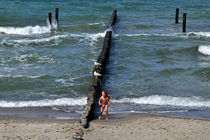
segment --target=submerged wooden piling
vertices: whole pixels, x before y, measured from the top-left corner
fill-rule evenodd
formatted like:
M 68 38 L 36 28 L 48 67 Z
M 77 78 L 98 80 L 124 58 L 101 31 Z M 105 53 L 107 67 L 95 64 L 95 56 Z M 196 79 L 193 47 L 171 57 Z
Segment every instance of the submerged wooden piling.
M 179 8 L 176 8 L 175 23 L 176 24 L 178 24 L 179 16 Z
M 115 25 L 117 17 L 117 10 L 113 10 L 113 12 L 108 26 L 111 27 Z
M 55 11 L 55 19 L 57 26 L 58 24 L 58 18 L 59 8 L 56 8 Z
M 52 13 L 48 13 L 48 20 L 50 25 L 52 26 Z
M 187 14 L 185 12 L 183 15 L 183 31 L 185 34 L 186 30 L 186 18 Z
M 111 45 L 112 31 L 107 31 L 104 38 L 104 41 L 102 49 L 95 64 L 92 74 L 91 83 L 88 90 L 87 102 L 84 108 L 84 110 L 80 118 L 80 122 L 82 127 L 87 128 L 90 120 L 92 120 L 94 117 L 94 113 L 99 95 L 101 90 L 101 82 L 103 78 L 103 76 L 105 72 L 106 65 L 108 61 L 109 58 Z M 118 11 L 114 10 L 112 15 L 108 26 L 111 26 L 113 29 L 113 24 L 114 26 L 116 22 L 117 12 Z

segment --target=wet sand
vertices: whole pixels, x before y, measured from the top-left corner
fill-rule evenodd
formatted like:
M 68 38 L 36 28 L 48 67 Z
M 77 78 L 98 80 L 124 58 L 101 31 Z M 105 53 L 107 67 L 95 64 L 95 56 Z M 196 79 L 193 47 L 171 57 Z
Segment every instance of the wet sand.
M 93 120 L 90 124 L 89 128 L 83 130 L 85 140 L 119 140 L 117 139 L 126 140 L 135 140 L 139 139 L 144 140 L 210 140 L 210 121 L 190 119 L 176 118 L 165 117 L 152 115 L 138 114 L 133 114 L 126 117 L 117 119 L 112 119 L 108 121 L 104 120 Z M 36 140 L 57 140 L 55 139 L 64 140 L 70 140 L 73 136 L 80 128 L 79 124 L 79 120 L 61 120 L 39 119 L 34 119 L 11 117 L 0 117 L 0 139 L 3 140 L 11 139 L 20 140 L 25 140 L 29 139 Z

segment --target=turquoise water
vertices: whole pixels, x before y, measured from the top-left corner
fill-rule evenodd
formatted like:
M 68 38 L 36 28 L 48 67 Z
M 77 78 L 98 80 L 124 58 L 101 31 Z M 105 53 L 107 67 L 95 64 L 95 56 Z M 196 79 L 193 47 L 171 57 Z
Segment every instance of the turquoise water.
M 118 17 L 113 36 L 111 55 L 103 83 L 103 88 L 107 90 L 112 96 L 112 105 L 110 109 L 111 112 L 131 112 L 168 113 L 174 115 L 194 116 L 208 119 L 209 115 L 210 99 L 210 69 L 210 25 L 210 2 L 206 0 L 193 0 L 183 1 L 179 0 L 149 1 L 144 0 L 140 1 L 135 0 L 131 1 L 105 1 L 101 0 L 95 1 L 72 1 L 62 0 L 52 1 L 48 0 L 40 1 L 33 1 L 15 0 L 11 1 L 1 0 L 0 3 L 0 107 L 40 107 L 71 106 L 68 110 L 80 111 L 86 100 L 87 90 L 91 80 L 91 73 L 92 69 L 103 44 L 103 38 L 113 9 L 118 9 Z M 47 23 L 47 16 L 49 12 L 52 12 L 54 20 L 54 14 L 55 8 L 59 8 L 59 25 L 58 30 L 51 31 Z M 187 12 L 187 33 L 182 33 L 182 14 Z M 175 9 L 180 7 L 180 16 L 178 25 L 174 25 Z

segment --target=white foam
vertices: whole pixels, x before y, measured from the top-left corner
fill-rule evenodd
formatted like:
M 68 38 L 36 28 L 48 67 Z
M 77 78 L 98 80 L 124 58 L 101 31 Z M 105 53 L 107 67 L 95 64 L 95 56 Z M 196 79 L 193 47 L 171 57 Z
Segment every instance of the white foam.
M 20 43 L 21 44 L 22 43 L 27 44 L 34 43 L 38 43 L 49 42 L 53 40 L 56 40 L 62 38 L 68 37 L 68 35 L 55 35 L 57 36 L 52 36 L 47 38 L 35 39 L 27 39 L 13 40 L 9 41 L 11 42 Z
M 96 43 L 100 37 L 101 38 L 104 37 L 106 32 L 102 32 L 104 33 L 95 33 L 91 34 L 89 33 L 85 33 L 81 34 L 86 38 L 84 39 L 91 39 L 90 46 L 94 46 L 95 45 L 95 41 Z
M 106 26 L 106 24 L 102 22 L 97 22 L 93 23 L 85 23 L 73 25 L 69 25 L 72 26 L 79 26 L 83 25 L 92 26 L 97 25 Z
M 10 39 L 4 39 L 0 42 L 1 46 L 2 44 L 15 45 L 18 43 L 19 44 L 24 44 L 39 43 L 43 43 L 52 41 L 56 40 L 56 41 L 62 38 L 73 37 L 79 37 L 83 38 L 87 40 L 90 40 L 90 45 L 93 46 L 95 45 L 95 41 L 96 43 L 100 37 L 101 38 L 105 36 L 105 32 L 103 33 L 87 33 L 77 34 L 73 34 L 57 35 L 45 38 L 35 39 L 20 39 L 16 40 Z
M 156 36 L 175 36 L 180 35 L 176 33 L 164 34 L 149 34 L 145 33 L 141 33 L 139 34 L 117 34 L 113 35 L 116 37 L 120 36 L 133 37 L 144 36 L 142 37 Z
M 65 79 L 56 79 L 55 81 L 59 83 L 66 84 L 67 80 Z
M 87 24 L 91 26 L 92 25 L 100 25 L 105 26 L 107 24 L 103 23 L 99 23 L 95 22 L 97 23 L 89 23 Z
M 49 33 L 51 32 L 50 27 L 45 26 L 41 26 L 35 25 L 37 26 L 33 26 L 19 27 L 0 27 L 0 33 L 11 34 L 26 35 L 38 34 Z
M 73 78 L 68 78 L 70 79 L 56 79 L 55 82 L 60 83 L 64 86 L 74 86 Z
M 201 37 L 210 37 L 210 32 L 190 32 L 186 34 L 189 35 L 195 35 Z
M 206 55 L 210 55 L 210 45 L 205 45 L 207 46 L 202 45 L 198 47 L 198 50 L 201 54 Z
M 151 95 L 153 96 L 148 96 L 136 98 L 124 98 L 117 100 L 113 99 L 112 102 L 119 103 L 126 103 L 143 104 L 160 105 L 164 105 L 181 106 L 198 107 L 210 107 L 210 100 L 206 100 L 201 98 L 202 97 L 176 97 L 160 95 Z
M 53 106 L 68 106 L 72 105 L 70 106 L 81 105 L 85 105 L 86 103 L 87 98 L 85 97 L 81 97 L 83 98 L 63 98 L 52 100 L 47 99 L 35 101 L 0 101 L 0 107 L 36 107 Z
M 15 40 L 7 38 L 2 40 L 0 44 L 16 45 L 17 43 L 20 44 L 40 43 L 51 42 L 49 41 L 57 40 L 61 38 L 74 37 L 80 37 L 85 39 L 86 40 L 90 40 L 90 45 L 93 46 L 95 45 L 95 42 L 97 42 L 99 38 L 103 38 L 105 36 L 106 30 L 105 32 L 95 33 L 89 33 L 73 34 L 71 33 L 63 35 L 59 35 L 51 36 L 46 38 L 30 39 L 25 39 L 27 38 Z M 36 27 L 28 26 L 26 27 L 21 28 L 9 27 L 0 27 L 0 33 L 2 32 L 8 34 L 13 34 L 26 35 L 39 34 L 43 33 L 47 33 L 51 31 L 51 27 L 45 26 L 47 27 L 34 26 Z
M 44 75 L 35 76 L 31 76 L 27 75 L 29 76 L 21 75 L 13 75 L 10 74 L 6 75 L 0 75 L 0 78 L 25 78 L 23 77 L 28 78 L 34 79 L 42 77 Z
M 33 60 L 33 58 L 36 59 L 37 62 L 40 63 L 53 63 L 57 62 L 50 56 L 45 55 L 47 56 L 41 56 L 37 54 L 24 54 L 16 57 L 4 58 L 1 60 L 3 64 L 4 63 L 10 62 L 14 61 L 25 62 L 32 58 Z
M 183 38 L 192 37 L 210 37 L 210 32 L 190 32 L 186 33 L 175 33 L 161 34 L 163 33 L 157 34 L 142 33 L 136 34 L 115 34 L 115 37 L 121 36 L 134 37 L 142 36 L 145 37 L 155 36 L 166 37 L 179 37 Z

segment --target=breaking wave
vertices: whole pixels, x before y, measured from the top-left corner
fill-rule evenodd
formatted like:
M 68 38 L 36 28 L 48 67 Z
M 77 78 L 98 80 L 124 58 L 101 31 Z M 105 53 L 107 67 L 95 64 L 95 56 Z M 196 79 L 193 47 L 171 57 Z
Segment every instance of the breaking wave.
M 63 98 L 52 100 L 47 99 L 35 101 L 0 101 L 0 107 L 38 107 L 55 106 L 73 106 L 77 105 L 81 106 L 86 104 L 86 99 L 88 98 L 84 97 L 80 98 L 82 97 L 78 98 Z
M 200 97 L 176 97 L 160 95 L 151 95 L 153 96 L 148 96 L 136 98 L 123 98 L 118 100 L 114 99 L 113 98 L 112 102 L 119 103 L 126 103 L 143 104 L 159 105 L 163 105 L 180 106 L 197 107 L 210 107 L 210 100 L 206 100 Z
M 84 38 L 85 40 L 89 40 L 90 42 L 90 46 L 94 46 L 94 45 L 98 40 L 99 38 L 103 38 L 105 35 L 105 31 L 103 34 L 103 32 L 101 33 L 89 33 L 73 34 L 72 33 L 68 34 L 58 35 L 47 37 L 35 39 L 15 39 L 17 40 L 11 39 L 3 39 L 0 43 L 1 44 L 13 45 L 20 44 L 27 44 L 25 45 L 35 43 L 39 44 L 40 43 L 44 43 L 53 41 L 57 41 L 57 40 L 70 37 L 73 38 Z
M 156 36 L 159 37 L 180 37 L 185 38 L 190 37 L 194 38 L 193 37 L 197 38 L 195 37 L 210 37 L 210 32 L 190 32 L 186 33 L 175 33 L 161 34 L 162 33 L 158 34 L 150 34 L 146 33 L 132 34 L 117 34 L 113 35 L 116 37 L 120 36 L 135 37 L 141 36 L 144 37 Z
M 206 55 L 210 55 L 210 45 L 205 45 L 207 46 L 202 45 L 198 47 L 198 50 L 201 54 Z
M 35 25 L 37 26 L 33 26 L 19 27 L 0 27 L 0 33 L 6 34 L 10 34 L 23 35 L 28 35 L 37 34 L 50 33 L 51 31 L 50 27 L 46 26 L 41 26 Z

